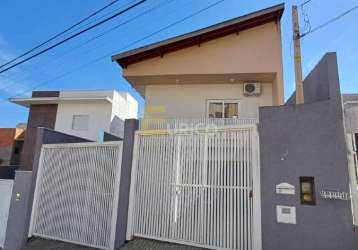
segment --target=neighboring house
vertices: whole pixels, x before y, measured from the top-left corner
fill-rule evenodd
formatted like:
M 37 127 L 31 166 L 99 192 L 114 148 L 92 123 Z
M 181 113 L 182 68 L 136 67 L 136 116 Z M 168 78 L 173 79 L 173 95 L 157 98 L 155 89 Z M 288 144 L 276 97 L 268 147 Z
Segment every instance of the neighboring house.
M 358 94 L 343 94 L 343 99 L 342 97 L 344 109 L 345 121 L 346 129 L 348 133 L 358 134 Z
M 279 5 L 240 17 L 196 31 L 126 52 L 112 56 L 112 60 L 116 61 L 123 69 L 123 77 L 145 98 L 146 106 L 145 118 L 184 118 L 188 119 L 207 118 L 258 118 L 258 111 L 260 106 L 282 105 L 284 100 L 281 34 L 280 20 L 284 9 L 283 5 Z
M 0 167 L 2 166 L 17 165 L 19 164 L 24 138 L 25 133 L 25 129 L 21 128 L 0 128 Z
M 121 138 L 123 137 L 123 132 L 124 120 L 130 118 L 137 118 L 138 107 L 138 103 L 129 93 L 113 91 L 62 91 L 56 96 L 46 96 L 46 92 L 39 97 L 35 96 L 28 98 L 11 98 L 10 101 L 17 104 L 27 107 L 38 105 L 57 105 L 57 109 L 52 111 L 53 126 L 51 128 L 57 131 L 95 141 L 102 140 L 103 132 L 106 132 Z M 50 115 L 48 110 L 41 114 Z M 30 112 L 30 120 L 33 113 Z
M 29 170 L 33 169 L 34 146 L 37 139 L 37 128 L 42 127 L 58 131 L 67 134 L 94 141 L 102 141 L 106 132 L 113 136 L 123 138 L 123 124 L 125 119 L 133 118 L 137 118 L 138 104 L 136 100 L 129 94 L 125 92 L 119 92 L 112 90 L 108 91 L 34 91 L 31 98 L 10 98 L 11 103 L 12 102 L 29 108 L 29 114 L 27 126 L 27 131 L 24 143 L 23 151 L 21 157 L 21 165 L 22 169 Z

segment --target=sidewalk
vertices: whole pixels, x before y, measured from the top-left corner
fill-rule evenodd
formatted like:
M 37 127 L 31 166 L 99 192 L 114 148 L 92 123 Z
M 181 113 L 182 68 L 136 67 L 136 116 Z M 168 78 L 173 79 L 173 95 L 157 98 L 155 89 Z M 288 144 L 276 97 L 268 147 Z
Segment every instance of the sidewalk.
M 201 248 L 197 248 L 183 245 L 169 243 L 150 240 L 142 239 L 134 239 L 126 244 L 118 250 L 205 250 Z M 33 238 L 35 239 L 31 239 L 23 249 L 24 250 L 96 250 L 93 248 L 62 242 L 58 241 L 48 240 L 37 238 Z

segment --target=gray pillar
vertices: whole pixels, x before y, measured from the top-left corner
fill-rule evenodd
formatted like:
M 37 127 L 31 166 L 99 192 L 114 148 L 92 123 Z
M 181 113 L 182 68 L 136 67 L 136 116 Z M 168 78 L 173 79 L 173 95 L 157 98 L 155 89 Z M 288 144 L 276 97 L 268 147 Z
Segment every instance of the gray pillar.
M 121 171 L 120 183 L 119 196 L 119 200 L 117 218 L 116 229 L 115 248 L 117 248 L 124 244 L 126 239 L 127 222 L 128 216 L 129 195 L 131 179 L 132 162 L 134 142 L 134 136 L 135 132 L 138 128 L 138 120 L 133 119 L 129 119 L 125 121 L 124 133 L 123 148 L 122 160 Z
M 38 166 L 44 135 L 44 128 L 37 128 L 36 135 L 35 145 L 33 145 L 33 163 L 32 170 L 31 174 L 26 175 L 26 177 L 21 174 L 19 178 L 15 177 L 15 181 L 14 186 L 18 186 L 18 190 L 23 197 L 21 202 L 16 201 L 16 192 L 12 194 L 12 198 L 6 235 L 5 244 L 5 250 L 21 250 L 26 243 L 28 238 L 32 207 L 37 174 Z M 23 186 L 22 181 L 26 181 L 27 185 Z M 10 221 L 10 217 L 13 218 Z M 15 174 L 18 175 L 18 172 Z
M 27 220 L 28 222 L 28 215 L 29 209 L 31 212 L 32 201 L 31 196 L 31 190 L 33 178 L 31 171 L 16 171 L 13 189 L 7 226 L 6 236 L 5 241 L 4 248 L 7 250 L 18 250 L 22 248 L 26 242 L 28 231 Z

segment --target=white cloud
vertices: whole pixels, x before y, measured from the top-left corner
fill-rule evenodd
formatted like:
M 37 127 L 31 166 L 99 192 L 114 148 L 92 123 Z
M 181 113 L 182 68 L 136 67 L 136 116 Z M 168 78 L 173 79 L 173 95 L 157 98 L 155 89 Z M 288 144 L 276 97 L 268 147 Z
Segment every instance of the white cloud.
M 0 77 L 0 95 L 4 96 L 5 95 L 11 97 L 18 95 L 16 94 L 21 94 L 28 90 L 29 86 L 27 86 L 15 80 L 8 79 L 4 77 Z
M 22 84 L 23 80 L 17 80 L 14 76 L 20 75 L 21 76 L 24 72 L 19 68 L 14 69 L 10 70 L 12 71 L 2 73 L 0 76 L 0 96 L 2 97 L 7 96 L 11 97 L 21 93 L 22 96 L 24 92 L 28 90 L 29 86 Z M 16 54 L 4 37 L 0 35 L 0 64 L 10 60 L 14 58 Z M 32 82 L 27 80 L 26 83 Z
M 15 57 L 16 56 L 12 49 L 11 49 L 9 44 L 6 40 L 5 38 L 0 35 L 0 63 L 6 62 L 7 61 Z

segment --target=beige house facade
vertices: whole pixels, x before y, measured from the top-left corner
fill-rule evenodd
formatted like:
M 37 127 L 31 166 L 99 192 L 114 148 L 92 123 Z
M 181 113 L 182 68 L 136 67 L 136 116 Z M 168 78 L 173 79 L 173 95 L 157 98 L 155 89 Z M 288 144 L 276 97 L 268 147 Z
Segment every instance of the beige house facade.
M 200 118 L 204 117 L 215 118 L 258 117 L 258 107 L 263 106 L 281 105 L 284 101 L 284 91 L 280 19 L 284 9 L 284 5 L 278 5 L 273 7 L 230 20 L 210 27 L 117 55 L 112 57 L 123 69 L 123 75 L 134 88 L 145 98 L 146 106 L 145 118 Z M 259 91 L 254 95 L 246 95 L 245 85 L 249 83 L 255 83 Z

